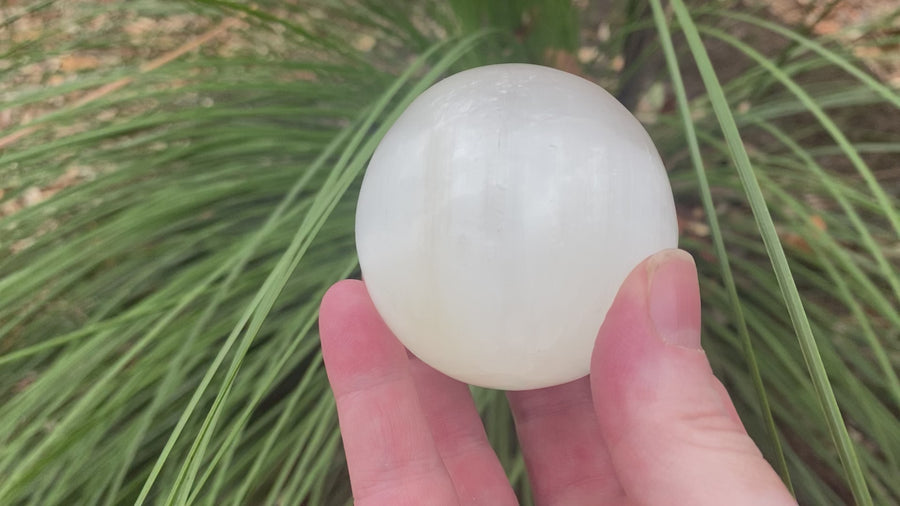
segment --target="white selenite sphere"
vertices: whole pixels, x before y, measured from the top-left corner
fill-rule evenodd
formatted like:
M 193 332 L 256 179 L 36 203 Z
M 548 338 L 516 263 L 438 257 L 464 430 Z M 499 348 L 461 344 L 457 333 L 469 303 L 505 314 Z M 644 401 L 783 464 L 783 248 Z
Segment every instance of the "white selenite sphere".
M 522 64 L 502 64 L 471 69 L 442 80 L 423 93 L 402 114 L 378 146 L 368 166 L 360 192 L 356 218 L 356 242 L 363 277 L 374 305 L 395 336 L 414 354 L 439 371 L 464 382 L 489 388 L 520 390 L 558 385 L 588 374 L 594 342 L 607 311 L 627 274 L 650 254 L 677 246 L 677 224 L 672 193 L 664 167 L 653 143 L 639 122 L 605 90 L 582 78 L 547 67 Z

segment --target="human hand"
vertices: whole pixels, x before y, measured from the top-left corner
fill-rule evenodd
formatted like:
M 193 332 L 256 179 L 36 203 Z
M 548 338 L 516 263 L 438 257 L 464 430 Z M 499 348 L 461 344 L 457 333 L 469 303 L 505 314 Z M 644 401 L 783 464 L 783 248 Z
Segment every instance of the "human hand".
M 589 376 L 566 384 L 537 390 L 507 393 L 537 505 L 786 505 L 797 504 L 747 434 L 723 385 L 715 378 L 700 344 L 700 299 L 694 261 L 684 251 L 670 250 L 654 255 L 635 268 L 623 284 L 598 334 Z M 320 329 L 325 366 L 335 396 L 355 502 L 359 506 L 482 505 L 501 506 L 517 504 L 517 500 L 487 438 L 467 386 L 437 372 L 407 352 L 378 316 L 361 281 L 338 282 L 324 297 L 320 313 Z

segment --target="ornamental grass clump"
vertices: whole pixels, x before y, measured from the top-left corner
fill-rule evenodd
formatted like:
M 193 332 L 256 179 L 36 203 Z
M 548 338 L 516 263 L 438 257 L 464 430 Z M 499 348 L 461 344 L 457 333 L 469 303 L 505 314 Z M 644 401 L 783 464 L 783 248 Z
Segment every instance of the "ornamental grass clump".
M 383 136 L 415 98 L 444 77 L 490 63 L 534 63 L 578 74 L 612 92 L 642 122 L 667 169 L 678 217 L 679 245 L 697 257 L 703 303 L 703 345 L 752 436 L 802 504 L 892 504 L 900 502 L 900 334 L 898 150 L 895 18 L 871 16 L 862 24 L 835 28 L 827 11 L 813 11 L 800 23 L 734 2 L 592 2 L 366 1 L 233 2 L 219 1 L 63 2 L 50 0 L 0 7 L 0 427 L 0 504 L 348 504 L 350 494 L 331 393 L 321 363 L 315 322 L 322 293 L 337 279 L 358 276 L 353 222 L 364 170 Z M 508 407 L 498 391 L 473 390 L 491 441 L 524 505 L 532 502 Z

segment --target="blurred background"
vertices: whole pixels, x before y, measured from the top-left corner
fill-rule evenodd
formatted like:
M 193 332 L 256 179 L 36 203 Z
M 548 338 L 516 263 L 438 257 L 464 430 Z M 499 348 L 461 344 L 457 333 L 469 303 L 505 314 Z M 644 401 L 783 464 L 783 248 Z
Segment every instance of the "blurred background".
M 682 246 L 698 259 L 704 307 L 704 346 L 754 439 L 803 504 L 900 504 L 900 213 L 900 6 L 888 0 L 651 1 L 531 0 L 256 0 L 0 0 L 0 504 L 182 504 L 349 505 L 350 493 L 334 407 L 319 355 L 316 321 L 319 298 L 332 281 L 357 274 L 352 218 L 361 173 L 381 136 L 412 98 L 445 75 L 474 66 L 502 62 L 534 62 L 580 74 L 612 92 L 645 124 L 669 169 L 678 208 Z M 503 393 L 474 389 L 487 431 L 524 505 L 532 502 L 510 415 Z

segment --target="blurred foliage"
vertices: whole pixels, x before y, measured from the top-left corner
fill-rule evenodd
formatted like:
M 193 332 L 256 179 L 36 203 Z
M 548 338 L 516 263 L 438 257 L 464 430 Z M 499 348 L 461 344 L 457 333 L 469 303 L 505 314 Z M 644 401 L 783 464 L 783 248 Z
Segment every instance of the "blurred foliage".
M 752 435 L 804 504 L 900 503 L 900 382 L 900 289 L 897 154 L 900 150 L 899 97 L 856 48 L 894 48 L 897 14 L 853 28 L 856 46 L 845 45 L 840 33 L 819 34 L 807 26 L 788 27 L 736 3 L 557 2 L 548 0 L 387 2 L 371 0 L 218 1 L 63 2 L 50 0 L 5 6 L 0 24 L 0 432 L 0 504 L 200 503 L 215 504 L 347 504 L 350 495 L 333 404 L 319 356 L 315 324 L 319 297 L 333 281 L 356 274 L 352 217 L 359 177 L 380 137 L 414 96 L 448 73 L 491 62 L 527 61 L 557 66 L 614 89 L 645 123 L 670 170 L 682 227 L 682 245 L 698 258 L 704 305 L 704 345 Z M 509 410 L 500 392 L 474 390 L 492 442 L 525 504 L 531 500 Z

